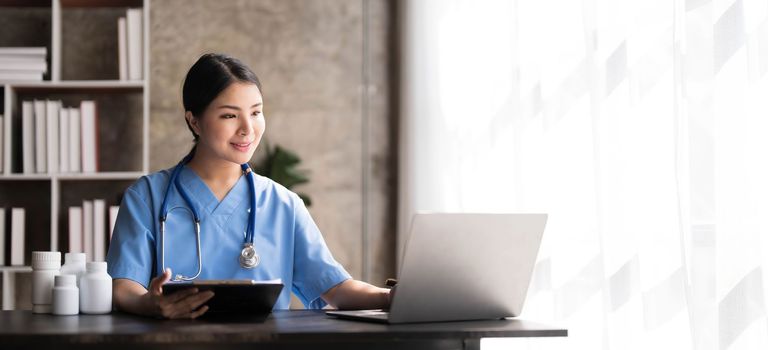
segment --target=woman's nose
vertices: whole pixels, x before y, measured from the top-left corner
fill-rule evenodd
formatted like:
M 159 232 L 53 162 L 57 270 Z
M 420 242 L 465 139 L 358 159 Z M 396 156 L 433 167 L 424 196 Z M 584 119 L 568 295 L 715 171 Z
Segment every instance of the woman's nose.
M 241 135 L 247 135 L 252 132 L 253 121 L 247 116 L 245 118 L 241 118 L 241 120 L 239 132 Z

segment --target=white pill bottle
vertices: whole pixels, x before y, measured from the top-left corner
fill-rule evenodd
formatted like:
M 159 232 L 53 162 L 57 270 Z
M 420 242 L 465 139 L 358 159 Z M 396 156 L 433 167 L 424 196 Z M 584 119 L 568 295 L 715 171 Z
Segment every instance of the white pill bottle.
M 61 266 L 61 256 L 60 252 L 41 251 L 32 251 L 32 295 L 33 313 L 51 313 L 52 305 L 52 292 L 54 284 L 54 277 L 59 274 L 59 270 Z
M 74 253 L 70 252 L 65 254 L 65 263 L 61 266 L 60 275 L 71 274 L 76 276 L 76 284 L 79 288 L 80 279 L 86 272 L 86 253 Z
M 86 262 L 86 273 L 80 278 L 80 312 L 86 314 L 103 314 L 110 313 L 112 309 L 112 278 L 107 274 L 107 262 Z
M 55 315 L 77 315 L 79 312 L 79 291 L 76 282 L 77 275 L 67 274 L 55 276 L 54 282 L 53 293 L 52 313 Z

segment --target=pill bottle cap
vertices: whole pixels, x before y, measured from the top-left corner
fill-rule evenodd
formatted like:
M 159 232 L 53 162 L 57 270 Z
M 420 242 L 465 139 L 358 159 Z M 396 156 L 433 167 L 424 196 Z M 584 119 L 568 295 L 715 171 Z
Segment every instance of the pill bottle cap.
M 87 262 L 86 265 L 86 272 L 106 272 L 107 270 L 107 262 L 99 261 L 101 262 Z
M 62 274 L 64 275 L 59 275 L 55 276 L 54 281 L 54 286 L 57 287 L 65 287 L 76 286 L 76 277 L 75 275 L 67 274 Z
M 61 266 L 61 252 L 39 251 L 32 251 L 32 263 L 31 265 L 32 269 L 59 269 Z
M 71 252 L 65 254 L 65 263 L 74 262 L 85 262 L 86 260 L 86 254 L 84 253 L 77 253 Z

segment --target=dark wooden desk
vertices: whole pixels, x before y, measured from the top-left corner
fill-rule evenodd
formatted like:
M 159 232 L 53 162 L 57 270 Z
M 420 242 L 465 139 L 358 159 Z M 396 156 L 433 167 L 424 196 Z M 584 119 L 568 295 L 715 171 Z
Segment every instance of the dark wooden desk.
M 484 337 L 540 337 L 567 336 L 567 330 L 520 320 L 505 320 L 388 325 L 339 320 L 327 316 L 321 311 L 277 311 L 262 320 L 256 318 L 232 320 L 158 320 L 125 314 L 64 316 L 36 315 L 28 311 L 0 311 L 0 347 L 4 350 L 27 348 L 41 349 L 88 348 L 145 350 L 152 349 L 237 349 L 244 348 L 275 349 L 321 348 L 344 349 L 456 349 L 479 348 L 479 338 Z

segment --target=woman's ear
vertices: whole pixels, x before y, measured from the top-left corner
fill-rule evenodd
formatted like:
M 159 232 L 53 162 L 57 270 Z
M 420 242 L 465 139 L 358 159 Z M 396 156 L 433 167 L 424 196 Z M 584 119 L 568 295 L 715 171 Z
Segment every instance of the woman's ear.
M 195 117 L 190 111 L 186 111 L 185 114 L 185 118 L 188 124 L 192 130 L 196 135 L 200 135 L 201 134 L 199 122 L 198 118 Z

